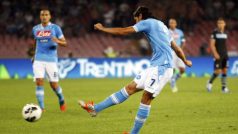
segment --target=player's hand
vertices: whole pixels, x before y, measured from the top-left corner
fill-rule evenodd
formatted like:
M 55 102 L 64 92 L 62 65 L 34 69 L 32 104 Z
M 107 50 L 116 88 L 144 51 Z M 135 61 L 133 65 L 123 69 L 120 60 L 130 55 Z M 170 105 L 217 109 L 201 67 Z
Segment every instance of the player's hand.
M 96 30 L 100 30 L 103 29 L 103 25 L 100 23 L 98 23 L 94 25 L 94 29 Z
M 188 60 L 187 61 L 186 59 L 185 64 L 190 67 L 192 66 L 192 61 Z
M 221 59 L 219 58 L 221 57 L 217 54 L 214 54 L 214 58 L 217 60 Z

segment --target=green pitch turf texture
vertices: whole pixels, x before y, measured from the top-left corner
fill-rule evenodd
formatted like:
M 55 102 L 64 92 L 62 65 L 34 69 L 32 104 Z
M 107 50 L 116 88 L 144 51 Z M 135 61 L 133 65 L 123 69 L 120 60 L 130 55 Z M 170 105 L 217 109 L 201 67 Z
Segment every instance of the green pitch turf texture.
M 0 134 L 86 134 L 121 134 L 125 131 L 129 131 L 133 125 L 135 116 L 140 102 L 141 92 L 131 97 L 124 103 L 110 108 L 103 111 L 95 118 L 90 117 L 85 111 L 80 108 L 77 104 L 77 99 L 90 100 L 94 100 L 95 102 L 99 102 L 112 93 L 118 90 L 124 85 L 131 81 L 131 79 L 75 79 L 73 80 L 61 80 L 60 83 L 63 89 L 67 104 L 67 111 L 63 113 L 59 110 L 58 102 L 57 98 L 51 90 L 47 82 L 45 85 L 45 98 L 46 112 L 44 113 L 39 121 L 32 123 L 25 121 L 22 117 L 21 112 L 24 105 L 28 103 L 36 103 L 34 83 L 30 80 L 0 80 Z M 159 96 L 153 101 L 150 116 L 141 130 L 141 134 L 238 134 L 238 78 L 229 78 L 228 83 L 231 93 L 226 94 L 221 93 L 220 86 L 220 79 L 215 80 L 213 91 L 210 93 L 206 92 L 205 87 L 207 78 L 184 78 L 179 80 L 178 85 L 179 89 L 179 93 L 172 93 L 168 85 L 163 90 Z

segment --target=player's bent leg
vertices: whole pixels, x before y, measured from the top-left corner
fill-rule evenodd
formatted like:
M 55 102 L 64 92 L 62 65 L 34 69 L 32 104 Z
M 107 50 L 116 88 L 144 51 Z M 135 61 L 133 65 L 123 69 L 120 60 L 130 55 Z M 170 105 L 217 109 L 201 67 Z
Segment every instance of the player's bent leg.
M 168 68 L 161 66 L 157 69 L 160 69 L 160 71 L 154 70 L 151 71 L 155 72 L 150 75 L 148 75 L 146 81 L 145 79 L 145 83 L 144 87 L 145 87 L 143 95 L 141 101 L 140 105 L 135 121 L 133 129 L 131 130 L 131 134 L 138 134 L 144 123 L 149 115 L 152 100 L 161 92 L 163 88 L 166 84 L 171 78 L 173 74 L 173 70 L 172 68 Z
M 138 112 L 137 113 L 135 120 L 134 125 L 130 133 L 133 134 L 138 134 L 139 132 L 146 120 L 149 115 L 150 111 L 151 105 L 150 106 L 152 99 L 153 101 L 153 94 L 147 91 L 144 91 L 141 101 Z
M 173 93 L 178 92 L 178 87 L 177 89 L 176 82 L 177 82 L 180 77 L 181 79 L 182 74 L 185 72 L 185 68 L 183 67 L 179 67 L 178 70 L 180 71 L 176 72 L 178 71 L 174 71 L 174 74 L 171 80 L 171 84 L 172 92 L 175 92 Z
M 206 87 L 207 91 L 210 92 L 212 91 L 212 84 L 213 82 L 221 72 L 221 69 L 215 69 L 213 74 L 209 80 L 208 81 Z
M 117 92 L 116 92 L 112 94 L 103 101 L 99 103 L 94 105 L 93 102 L 91 102 L 85 103 L 85 102 L 81 100 L 79 101 L 79 105 L 88 112 L 89 112 L 90 115 L 94 117 L 95 115 L 96 117 L 97 113 L 105 109 L 114 105 L 120 104 L 121 103 L 128 99 L 130 95 L 131 95 L 139 91 L 141 91 L 135 87 L 138 85 L 134 82 L 132 82 L 126 86 Z
M 125 88 L 129 96 L 133 95 L 133 94 L 138 92 L 143 90 L 141 89 L 136 88 L 138 87 L 137 83 L 134 81 L 132 81 L 132 82 L 128 84 Z
M 172 90 L 172 92 L 176 93 L 178 90 L 177 86 L 176 85 L 176 81 L 180 75 L 178 71 L 176 70 L 178 69 L 174 69 L 174 72 L 172 77 L 170 81 L 170 85 Z
M 45 110 L 44 101 L 44 86 L 43 88 L 44 79 L 42 78 L 36 78 L 36 97 L 39 105 L 43 112 Z
M 66 110 L 66 106 L 63 93 L 62 90 L 62 89 L 58 84 L 58 82 L 50 82 L 50 85 L 53 90 L 57 96 L 59 101 L 60 109 L 61 111 L 65 111 Z

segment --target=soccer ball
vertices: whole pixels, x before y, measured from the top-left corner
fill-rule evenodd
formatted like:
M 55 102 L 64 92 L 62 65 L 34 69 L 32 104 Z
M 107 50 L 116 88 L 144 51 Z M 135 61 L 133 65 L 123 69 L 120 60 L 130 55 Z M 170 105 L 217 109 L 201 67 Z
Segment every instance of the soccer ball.
M 38 105 L 34 104 L 27 104 L 23 107 L 22 114 L 23 118 L 27 121 L 30 122 L 34 122 L 40 119 L 41 115 L 42 115 L 42 111 L 40 107 Z

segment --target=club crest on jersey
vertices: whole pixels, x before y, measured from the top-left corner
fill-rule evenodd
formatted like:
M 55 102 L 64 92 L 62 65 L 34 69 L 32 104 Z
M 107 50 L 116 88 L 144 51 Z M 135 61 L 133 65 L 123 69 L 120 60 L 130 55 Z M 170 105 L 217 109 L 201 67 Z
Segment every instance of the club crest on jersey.
M 44 31 L 37 31 L 37 32 L 36 36 L 39 37 L 47 37 L 51 36 L 51 31 L 50 30 L 46 30 Z

